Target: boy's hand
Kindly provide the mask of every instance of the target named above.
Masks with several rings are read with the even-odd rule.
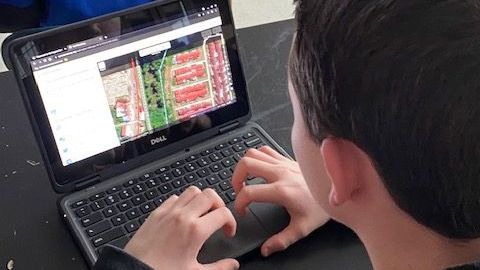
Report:
[[[189,187],[180,197],[173,195],[152,213],[127,245],[125,251],[157,270],[170,269],[182,269],[187,270],[191,269],[228,270],[239,269],[239,263],[233,259],[225,259],[209,265],[201,265],[197,260],[198,253],[205,241],[216,231],[222,228],[227,236],[232,237],[236,234],[236,222],[231,212],[226,208],[224,203],[217,193],[211,189],[206,189],[202,192],[197,187]]]
[[[232,180],[234,189],[237,194],[235,205],[236,210],[241,214],[245,214],[246,209],[249,204],[253,202],[267,202],[279,204],[285,207],[291,217],[289,226],[279,233],[273,236],[264,243],[261,248],[261,252],[263,256],[268,256],[275,252],[283,250],[300,239],[308,235],[314,230],[327,222],[329,217],[312,196],[309,190],[297,163],[283,156],[269,147],[263,147],[258,150],[254,149],[250,149],[236,167]],[[268,184],[258,185],[245,185],[244,182],[248,176],[260,177],[266,180]]]

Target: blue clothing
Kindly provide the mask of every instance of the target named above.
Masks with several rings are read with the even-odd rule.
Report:
[[[41,10],[37,10],[40,14],[40,19],[39,26],[53,26],[62,25],[90,18],[98,16],[150,2],[151,0],[81,0],[0,0],[0,9],[2,5],[7,5],[18,8],[28,8],[32,6],[42,6]]]
[[[150,2],[150,0],[82,0],[47,0],[46,11],[47,17],[42,22],[42,26],[50,26],[61,25],[94,17],[120,10]]]

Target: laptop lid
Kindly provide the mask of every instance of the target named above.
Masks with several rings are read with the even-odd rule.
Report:
[[[211,0],[170,0],[156,2],[109,15],[51,30],[16,40],[12,43],[10,53],[14,63],[14,69],[21,88],[52,183],[57,192],[67,192],[83,188],[89,185],[165,156],[218,133],[227,127],[243,124],[251,117],[245,82],[241,68],[230,9],[227,1]]]

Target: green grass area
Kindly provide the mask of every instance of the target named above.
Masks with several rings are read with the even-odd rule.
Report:
[[[110,109],[112,117],[112,118],[114,121],[115,128],[117,133],[117,135],[120,139],[121,135],[121,126],[120,126],[123,122],[121,118],[117,117],[116,118],[116,113],[115,108],[111,107]]]
[[[160,59],[144,64],[142,67],[142,71],[145,82],[145,93],[147,101],[151,124],[153,129],[161,128],[167,124],[167,118],[169,123],[177,120],[173,112],[173,106],[167,98],[165,101],[166,104],[163,103],[163,96],[162,81],[164,84],[164,78],[161,78],[159,70],[161,65],[161,59]],[[161,72],[163,73],[166,66],[172,63],[172,57],[167,57],[164,63],[164,66]],[[165,107],[167,110],[167,117],[165,117]]]

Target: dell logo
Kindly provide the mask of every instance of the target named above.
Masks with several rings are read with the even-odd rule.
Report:
[[[151,144],[152,146],[159,143],[166,142],[167,140],[166,136],[164,135],[161,136],[154,139],[151,139]]]

